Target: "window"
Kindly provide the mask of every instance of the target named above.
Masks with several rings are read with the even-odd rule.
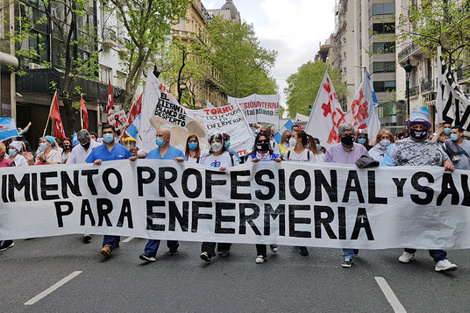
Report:
[[[393,23],[374,23],[373,26],[373,32],[379,34],[394,33],[395,31],[395,23],[391,22]]]
[[[112,74],[112,69],[104,66],[100,66],[100,70],[101,82],[105,83],[107,84],[110,80],[111,84],[113,83]]]
[[[380,54],[385,53],[394,53],[395,51],[395,42],[382,42],[380,43],[373,43],[372,49],[374,53]]]
[[[385,3],[381,4],[373,4],[370,9],[370,15],[368,16],[372,17],[374,15],[379,15],[394,14],[395,12],[395,4],[393,3]]]
[[[395,62],[374,62],[373,65],[373,73],[390,72],[395,72],[396,65],[395,67]]]
[[[396,89],[396,81],[374,81],[373,83],[375,93],[376,92],[394,92]]]

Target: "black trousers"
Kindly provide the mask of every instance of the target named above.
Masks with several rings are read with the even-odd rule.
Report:
[[[212,257],[216,255],[215,251],[216,245],[217,245],[217,251],[219,252],[223,250],[230,250],[232,244],[230,243],[218,243],[218,244],[214,242],[203,242],[201,248],[201,252],[206,252]]]

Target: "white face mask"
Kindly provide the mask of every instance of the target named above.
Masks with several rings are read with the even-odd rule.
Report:
[[[295,146],[297,142],[297,140],[295,138],[291,137],[289,141],[289,145],[291,146]]]
[[[214,142],[212,143],[211,144],[211,149],[215,152],[217,152],[221,150],[222,148],[222,143],[218,142]]]

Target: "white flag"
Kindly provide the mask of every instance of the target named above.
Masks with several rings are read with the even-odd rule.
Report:
[[[150,120],[154,115],[156,106],[161,94],[159,86],[160,84],[157,78],[153,73],[151,69],[148,69],[146,84],[144,89],[143,98],[141,112],[141,120],[138,131],[137,142],[137,146],[141,149],[148,151],[156,148],[156,132],[155,128],[151,125]]]

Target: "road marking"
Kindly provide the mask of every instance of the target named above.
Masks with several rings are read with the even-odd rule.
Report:
[[[81,273],[83,272],[81,271],[75,271],[52,286],[42,292],[36,296],[24,303],[24,305],[32,305],[34,304],[51,293],[56,290]]]
[[[136,237],[129,237],[123,240],[124,244],[125,243],[129,242]]]
[[[383,277],[375,277],[375,279],[388,301],[391,305],[395,313],[406,313],[405,309],[396,296],[386,281]]]

